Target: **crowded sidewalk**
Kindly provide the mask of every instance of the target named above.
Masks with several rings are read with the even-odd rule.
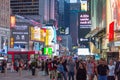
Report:
[[[22,75],[20,77],[19,73],[15,72],[10,72],[10,70],[8,70],[6,75],[5,75],[2,73],[0,73],[0,80],[48,80],[50,78],[47,76],[43,76],[41,72],[38,73],[38,75],[32,76],[31,71],[25,70],[22,71]]]

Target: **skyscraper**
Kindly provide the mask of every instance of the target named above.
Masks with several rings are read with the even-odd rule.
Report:
[[[39,9],[40,8],[39,10],[41,11],[39,12],[43,22],[44,23],[48,22],[50,19],[55,20],[57,20],[58,16],[57,10],[58,8],[58,1],[56,0],[41,0],[39,1],[40,5]],[[43,15],[44,15],[44,16],[43,17]]]
[[[10,0],[0,0],[0,27],[5,28],[9,28],[10,23],[9,25],[10,22],[10,18],[9,20],[10,16]]]
[[[12,13],[15,14],[26,16],[30,18],[37,19],[37,21],[41,21],[41,23],[45,23],[49,21],[51,19],[56,19],[56,15],[57,15],[55,11],[57,10],[55,10],[57,6],[56,4],[57,0],[11,0],[11,5]]]
[[[11,4],[12,12],[13,14],[26,15],[38,15],[39,13],[39,0],[11,0]]]
[[[78,21],[79,18],[78,17],[79,15],[80,3],[70,3],[70,34],[73,40],[72,40],[74,45],[77,45],[78,37],[78,25],[79,27],[78,23],[79,19]]]
[[[10,28],[9,30],[10,24],[10,0],[0,0],[0,50],[5,48],[6,46],[7,44],[8,46],[8,41],[10,34],[9,36],[10,32]]]
[[[69,14],[70,4],[69,0],[59,0],[59,11],[58,9],[59,15],[59,20],[58,18],[59,21],[59,25],[58,23],[59,27],[63,27],[65,27],[63,28],[69,27]]]

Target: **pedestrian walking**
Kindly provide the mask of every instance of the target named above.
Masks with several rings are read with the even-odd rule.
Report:
[[[61,59],[58,63],[57,68],[57,80],[63,80],[63,76],[64,78],[64,80],[68,80],[66,78],[66,76],[63,65],[62,66],[62,61]]]
[[[36,70],[36,63],[34,59],[31,64],[31,66],[32,76],[35,76]]]
[[[74,80],[75,72],[76,68],[75,63],[72,58],[73,57],[71,57],[68,62],[67,64],[68,74],[68,80],[71,80],[72,77],[72,80]]]
[[[14,72],[14,62],[12,61],[10,65],[10,68],[11,72]]]
[[[92,63],[92,59],[91,57],[89,61],[88,59],[86,66],[88,78],[88,80],[93,80],[95,75],[95,66],[93,62]]]
[[[67,65],[67,60],[63,58],[62,60],[62,64],[65,72],[64,71],[65,74],[64,79],[67,80],[67,72],[68,74]]]
[[[101,59],[99,62],[99,65],[97,67],[97,72],[98,80],[107,80],[107,77],[109,69],[107,64],[106,63],[105,59]]]
[[[19,69],[18,73],[19,71],[19,76],[23,75],[22,74],[22,70],[24,66],[23,64],[23,60],[20,60],[19,63]]]
[[[48,69],[48,58],[45,62],[45,74],[48,75],[49,74]]]
[[[2,63],[2,71],[0,72],[4,73],[4,76],[6,76],[7,72],[7,64],[6,60],[3,60]]]
[[[77,67],[76,74],[76,80],[87,80],[87,76],[86,67],[82,64],[84,63],[79,62],[78,69]]]
[[[53,68],[52,61],[53,60],[49,59],[48,64],[49,76],[51,80],[53,79]]]
[[[115,72],[115,66],[112,59],[111,61],[110,59],[108,67],[109,68],[108,79],[106,80],[115,80],[115,75],[114,70]]]
[[[116,65],[115,66],[115,74],[117,79],[120,80],[120,61],[117,61]]]

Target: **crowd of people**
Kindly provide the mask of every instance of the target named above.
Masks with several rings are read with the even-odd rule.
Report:
[[[31,71],[33,76],[37,74],[41,70],[44,76],[45,75],[49,75],[50,80],[120,80],[120,61],[118,60],[114,60],[112,59],[108,61],[104,60],[106,59],[101,58],[100,60],[96,60],[92,57],[90,57],[86,60],[78,59],[80,58],[73,59],[73,57],[65,58],[67,57],[56,57],[52,58],[39,60],[34,60],[26,62],[23,63],[23,60],[15,60],[15,62],[11,62],[11,72],[13,72],[15,71],[20,73],[21,76],[21,72],[24,68],[25,70],[29,70]],[[6,66],[7,64],[5,63],[8,63],[4,60],[2,63],[2,71],[0,72],[4,73],[7,72],[5,71],[7,66]]]
[[[92,57],[91,56],[88,60],[74,59],[71,57],[67,59],[68,58],[59,57],[61,58],[56,57],[53,59],[47,59],[46,61],[42,60],[42,71],[45,71],[46,75],[49,75],[51,80],[78,80],[120,80],[120,61],[118,60],[112,59],[108,61],[104,60],[106,59],[101,58],[100,60],[96,60]]]

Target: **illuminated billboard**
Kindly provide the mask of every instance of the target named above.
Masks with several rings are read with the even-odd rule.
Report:
[[[88,47],[89,44],[88,43],[89,40],[86,38],[85,37],[89,32],[91,28],[91,21],[90,8],[90,0],[81,0],[80,3],[80,10],[78,20],[79,18],[78,22],[79,20],[78,33],[78,41],[81,47],[82,46]]]
[[[40,41],[41,41],[41,31],[40,27],[34,26],[36,27],[30,27],[31,35],[31,40]]]
[[[16,20],[15,16],[10,16],[10,28],[11,28],[15,27],[16,21]]]
[[[54,45],[52,44],[56,43],[56,28],[55,30],[54,26],[45,26],[42,28],[46,28],[46,36],[45,45],[49,46],[47,45]]]
[[[112,22],[111,24],[110,22],[109,29],[109,41],[113,41],[114,39],[114,22]]]
[[[44,54],[47,55],[52,55],[52,48],[48,47],[46,48],[44,48]]]
[[[26,42],[26,44],[29,40],[29,27],[26,25],[16,25],[15,27],[11,29],[11,37],[14,38],[14,43],[21,43]]]
[[[51,38],[52,34],[52,31],[49,29],[46,30],[46,36],[45,43],[46,47],[47,45],[51,45],[52,37]]]
[[[91,28],[91,22],[90,11],[89,7],[90,9],[89,5],[90,7],[89,2],[88,0],[81,0],[80,9],[81,13],[80,11],[80,18],[79,19],[80,23],[78,24],[80,24],[80,28]]]

